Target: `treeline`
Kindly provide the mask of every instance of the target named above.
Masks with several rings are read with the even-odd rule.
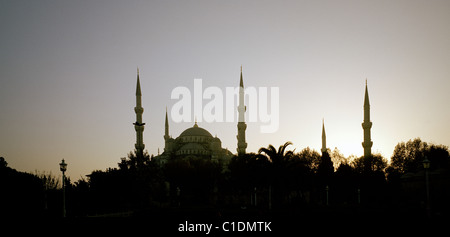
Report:
[[[275,211],[280,210],[301,211],[328,208],[347,210],[358,208],[392,210],[407,210],[413,212],[420,212],[424,210],[425,196],[425,180],[423,162],[427,158],[430,162],[430,187],[432,208],[435,214],[448,215],[449,205],[445,200],[450,197],[450,154],[447,146],[426,143],[417,138],[406,142],[401,142],[395,148],[390,162],[377,153],[369,157],[344,157],[337,150],[320,153],[309,148],[296,152],[289,149],[291,144],[287,142],[277,148],[271,145],[261,148],[258,152],[234,157],[225,165],[198,158],[182,159],[173,159],[163,166],[159,166],[149,154],[145,153],[142,159],[138,160],[134,152],[130,152],[127,158],[122,158],[117,167],[102,171],[98,170],[73,183],[67,178],[66,183],[66,207],[68,216],[134,215],[145,210],[155,209],[208,207],[222,209]],[[32,174],[20,172],[8,167],[4,158],[0,158],[1,215],[61,216],[62,210],[62,197],[61,186],[51,174]]]
[[[61,214],[62,198],[59,186],[59,180],[50,173],[36,173],[34,174],[18,171],[9,167],[4,157],[0,157],[0,215],[6,217],[39,217],[45,214],[45,215],[56,216]],[[59,213],[51,213],[51,210],[59,210]]]

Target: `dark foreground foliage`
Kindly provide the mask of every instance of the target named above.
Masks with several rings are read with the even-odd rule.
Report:
[[[159,165],[146,152],[142,160],[138,160],[133,152],[121,160],[117,167],[94,171],[85,178],[74,182],[66,180],[66,208],[68,218],[87,217],[125,217],[151,219],[157,218],[180,219],[203,217],[213,220],[248,218],[259,217],[267,219],[312,220],[316,218],[323,220],[330,220],[346,218],[351,219],[382,217],[386,219],[407,218],[422,220],[427,216],[427,206],[425,174],[429,174],[429,187],[431,208],[430,215],[434,218],[449,218],[450,207],[447,201],[450,197],[450,158],[448,146],[429,144],[418,139],[396,145],[390,164],[380,155],[347,159],[338,158],[335,152],[325,152],[321,154],[309,148],[296,152],[289,150],[290,142],[283,144],[278,149],[271,145],[260,149],[258,153],[251,153],[241,156],[235,156],[225,166],[206,159],[174,159],[163,166]],[[0,161],[0,215],[6,217],[60,217],[62,212],[62,191],[58,179],[49,174],[31,174],[17,171],[9,167],[5,159],[1,156]],[[426,156],[431,162],[430,170],[425,171],[422,163]]]

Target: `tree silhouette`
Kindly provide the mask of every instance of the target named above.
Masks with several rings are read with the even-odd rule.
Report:
[[[347,161],[347,160],[343,154],[340,151],[336,146],[334,150],[329,152],[327,151],[330,157],[331,157],[331,161],[332,161],[335,168],[336,170],[342,163],[346,163]]]
[[[251,197],[255,192],[255,188],[259,191],[267,189],[269,180],[268,173],[270,169],[271,164],[266,156],[258,154],[252,153],[247,153],[242,155],[232,157],[232,158],[228,166],[229,171],[227,175],[228,175],[229,179],[228,188],[226,188],[226,192],[230,195],[236,196],[236,194],[242,195],[245,199],[244,203],[239,203],[242,205],[249,205]]]
[[[308,147],[306,147],[299,152],[293,154],[284,170],[285,175],[284,186],[287,188],[285,194],[289,197],[287,202],[292,206],[300,207],[310,203],[312,190],[314,189],[314,174],[317,170],[318,165],[320,162],[320,154],[316,151]]]
[[[404,174],[408,172],[416,172],[423,169],[422,163],[426,156],[430,160],[431,164],[431,169],[440,168],[444,168],[448,169],[450,166],[450,154],[447,146],[441,145],[428,144],[427,142],[423,142],[420,138],[415,138],[414,140],[410,140],[407,142],[402,142],[398,143],[394,149],[393,154],[391,158],[391,163],[388,171],[390,175],[395,173]]]
[[[150,164],[150,156],[147,150],[142,154],[142,157],[141,157],[137,155],[137,151],[136,149],[133,151],[128,153],[128,159],[122,159],[120,164],[119,162],[119,168],[124,168],[132,170],[136,170],[142,168],[144,168]]]
[[[335,190],[339,190],[339,192],[335,192],[333,198],[336,203],[343,206],[352,205],[357,204],[357,200],[358,190],[360,186],[359,178],[357,173],[350,163],[345,161],[340,164],[336,171],[334,175],[334,186]]]
[[[330,185],[334,171],[334,167],[328,152],[323,152],[320,163],[318,166],[317,170],[317,174],[319,181],[320,185],[324,186],[326,185]]]
[[[373,173],[383,173],[387,166],[387,160],[382,157],[381,154],[373,154],[372,156],[366,157],[362,156],[352,161],[352,164],[356,171],[357,172],[362,174]]]
[[[238,156],[234,156],[231,160],[229,166],[230,173],[232,174],[231,178],[233,183],[233,186],[238,187],[245,189],[250,189],[256,187],[261,187],[267,183],[266,175],[268,171],[268,168],[270,163],[266,156],[261,155],[253,153],[248,153]]]
[[[85,205],[92,207],[91,213],[95,214],[119,212],[134,210],[140,210],[148,208],[154,202],[160,202],[164,200],[165,193],[162,173],[156,164],[150,160],[149,152],[145,152],[143,158],[137,158],[136,151],[129,152],[127,158],[121,158],[121,162],[117,164],[119,168],[109,168],[105,171],[97,170],[88,175],[88,191],[86,191],[86,181],[79,182],[80,190],[90,197],[86,199],[80,198],[89,202]]]
[[[443,145],[437,145],[425,142],[419,138],[415,138],[406,142],[399,142],[394,149],[391,159],[391,163],[386,170],[388,182],[391,187],[392,193],[395,193],[397,203],[404,205],[408,203],[411,207],[416,208],[422,205],[426,201],[423,192],[425,185],[425,171],[423,165],[423,161],[427,158],[430,162],[430,169],[428,170],[430,174],[430,186],[432,209],[447,212],[450,210],[450,206],[448,203],[450,185],[448,181],[450,176],[450,156],[448,147]]]
[[[357,181],[357,186],[361,193],[362,198],[364,201],[363,203],[367,205],[381,205],[385,203],[387,198],[387,190],[385,174],[384,172],[387,166],[387,161],[379,154],[373,154],[367,157],[363,156],[355,159],[351,162],[352,167],[356,173]]]
[[[60,178],[58,178],[51,173],[53,172],[40,172],[36,171],[35,174],[39,179],[41,179],[43,185],[45,190],[56,190],[59,186],[60,188]]]
[[[0,189],[1,193],[0,198],[0,216],[5,218],[14,217],[40,217],[44,212],[44,189],[41,180],[36,176],[32,174],[18,171],[7,166],[6,158],[0,157]]]
[[[289,141],[284,144],[279,146],[278,151],[274,146],[270,144],[267,148],[260,148],[258,153],[267,157],[271,164],[268,177],[269,179],[269,207],[271,208],[273,204],[280,206],[282,203],[282,198],[287,190],[286,191],[287,177],[286,170],[288,163],[289,159],[294,155],[294,151],[286,151],[286,147],[293,144]],[[271,201],[273,196],[273,202]]]
[[[286,151],[287,146],[292,145],[292,142],[287,141],[284,145],[280,145],[277,151],[273,145],[270,144],[267,148],[260,148],[258,152],[260,154],[264,154],[272,164],[276,165],[274,166],[280,165],[280,166],[287,162],[292,156],[293,155],[293,151]]]
[[[5,159],[4,157],[0,157],[0,169],[2,169],[6,168],[8,164]]]
[[[172,159],[165,165],[164,172],[166,178],[170,183],[170,192],[172,197],[180,196],[184,203],[202,205],[211,203],[215,197],[213,192],[216,187],[221,171],[221,166],[217,163],[206,158],[193,156],[188,158],[178,158]]]
[[[307,164],[309,168],[312,173],[316,173],[322,160],[321,157],[321,156],[317,151],[310,148],[311,147],[306,147],[296,154],[294,155],[296,156],[300,159]]]

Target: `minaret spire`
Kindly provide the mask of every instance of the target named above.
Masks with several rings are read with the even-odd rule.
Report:
[[[368,106],[370,108],[369,98],[368,91],[367,83],[367,79],[366,78],[365,91],[364,106],[364,107]],[[370,121],[370,116],[369,118]],[[370,113],[368,114],[370,115]]]
[[[136,115],[136,121],[137,122],[133,123],[135,128],[136,134],[136,142],[135,146],[136,150],[136,155],[138,159],[142,159],[143,157],[143,151],[145,147],[144,143],[143,142],[143,135],[144,127],[145,123],[142,122],[142,115],[144,110],[142,106],[142,102],[141,97],[142,96],[141,91],[139,75],[139,69],[137,69],[137,76],[136,97],[136,107],[134,108]]]
[[[240,87],[244,88],[242,87],[244,87],[243,84],[242,70],[242,66],[241,64],[240,73],[241,73],[240,76]]]
[[[362,143],[362,145],[364,149],[364,157],[370,157],[371,155],[371,148],[373,144],[371,140],[371,131],[372,123],[370,120],[370,107],[368,91],[367,80],[366,78],[365,94],[364,101],[364,120],[362,124],[362,125],[364,132],[364,140]]]
[[[169,127],[168,118],[167,107],[166,107],[165,122],[165,136],[169,136]]]
[[[324,118],[323,120],[322,135],[322,147],[321,149],[322,153],[327,152],[326,143],[326,135],[324,125]]]
[[[139,68],[137,68],[137,81],[136,92],[136,96],[141,96],[140,80],[139,79]]]
[[[242,68],[242,64],[241,67],[240,80],[239,95],[238,116],[238,126],[237,124],[238,129],[238,133],[237,138],[238,141],[237,145],[237,149],[238,155],[242,155],[246,153],[247,144],[245,138],[245,131],[247,126],[245,122],[245,115],[246,107],[244,104],[244,88],[243,83]]]
[[[169,137],[170,139],[169,132],[169,128],[168,117],[167,108],[166,106],[165,122],[165,133],[164,138],[165,142],[165,146],[164,150],[165,152],[169,152]]]

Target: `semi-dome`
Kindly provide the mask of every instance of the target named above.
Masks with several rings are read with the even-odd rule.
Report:
[[[206,151],[206,149],[204,147],[197,143],[188,143],[184,145],[178,150],[193,150]]]
[[[193,127],[187,129],[180,134],[180,137],[191,136],[201,136],[212,137],[212,135],[206,130],[202,128],[201,128],[195,123]]]

